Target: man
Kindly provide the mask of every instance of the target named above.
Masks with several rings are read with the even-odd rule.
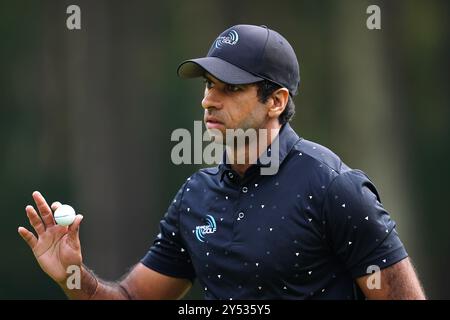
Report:
[[[231,147],[219,166],[198,171],[183,184],[160,224],[160,233],[143,259],[119,282],[107,283],[99,279],[83,264],[78,233],[82,217],[78,215],[70,228],[55,225],[51,210],[40,192],[32,193],[41,217],[31,205],[25,209],[38,237],[21,226],[19,233],[31,247],[42,269],[73,299],[173,299],[183,297],[197,277],[207,299],[357,299],[363,297],[370,299],[425,299],[424,294],[404,247],[397,234],[394,223],[382,206],[376,188],[362,171],[349,169],[334,153],[322,146],[299,137],[288,124],[294,113],[292,98],[297,92],[300,79],[297,58],[290,44],[278,33],[264,26],[238,25],[225,30],[213,43],[206,57],[186,61],[179,66],[178,73],[183,78],[204,77],[206,84],[202,105],[205,111],[204,121],[213,136],[228,146],[236,139],[227,139],[227,130],[258,130],[257,141],[267,140],[269,147],[257,149],[257,161],[252,161],[251,142]],[[81,289],[67,289],[67,268],[72,265],[81,266]],[[263,174],[262,169],[270,165],[259,160],[275,153],[276,170],[271,174]],[[235,161],[239,155],[244,156],[245,162]],[[53,211],[60,205],[57,201],[52,206]]]

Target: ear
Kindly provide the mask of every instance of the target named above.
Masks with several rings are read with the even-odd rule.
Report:
[[[271,97],[269,99],[271,103],[270,104],[268,112],[268,116],[271,118],[278,118],[281,113],[283,112],[288,102],[289,97],[289,93],[288,89],[284,88],[280,88],[272,93]]]

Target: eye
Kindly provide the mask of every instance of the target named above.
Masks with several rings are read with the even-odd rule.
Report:
[[[238,85],[228,84],[227,85],[227,91],[232,92],[236,92],[241,90],[242,88],[242,87]]]
[[[213,82],[208,79],[205,78],[203,82],[204,82],[207,89],[211,89],[214,85]]]

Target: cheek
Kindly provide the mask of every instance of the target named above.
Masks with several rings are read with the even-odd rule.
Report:
[[[242,107],[235,107],[234,109],[230,110],[227,113],[227,118],[229,119],[231,127],[236,129],[242,127],[242,124],[246,122],[250,115],[248,111]]]
[[[258,102],[256,97],[251,97],[249,98],[245,97],[245,98],[236,100],[226,106],[228,106],[224,111],[226,119],[229,121],[227,124],[229,128],[250,128],[259,125],[259,122],[265,119],[265,109],[263,105]]]
[[[246,108],[245,113],[247,118],[251,118],[255,120],[260,120],[265,118],[267,114],[267,112],[265,106],[259,103],[253,103],[251,107]]]
[[[256,123],[257,114],[255,114],[254,110],[250,110],[246,109],[244,110],[240,110],[240,112],[233,113],[233,114],[229,117],[233,119],[233,127],[237,129],[240,128],[245,130],[254,127]]]

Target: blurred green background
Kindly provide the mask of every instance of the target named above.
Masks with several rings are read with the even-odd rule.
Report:
[[[0,4],[0,195],[1,232],[0,299],[64,299],[62,291],[41,271],[28,247],[16,232],[19,225],[28,226],[24,208],[32,203],[31,192],[39,189],[49,202],[58,201],[72,205],[85,216],[81,229],[84,262],[107,281],[118,278],[145,254],[157,233],[159,221],[182,182],[199,167],[194,165],[172,165],[170,150],[176,143],[170,141],[171,132],[178,127],[193,130],[193,121],[202,119],[201,99],[203,86],[200,80],[182,81],[176,77],[176,67],[181,60],[205,55],[214,38],[229,26],[240,23],[263,24],[280,32],[291,42],[299,58],[302,83],[296,100],[297,113],[292,125],[302,136],[331,148],[350,166],[364,170],[377,186],[384,204],[397,222],[400,235],[414,262],[429,298],[450,299],[450,277],[444,276],[450,268],[450,216],[447,206],[450,153],[449,142],[450,97],[449,82],[449,1],[360,1],[284,1],[135,1],[49,1],[3,0]],[[71,31],[66,28],[66,7],[74,3],[81,7],[81,30]],[[381,30],[368,30],[366,9],[371,3],[381,7]],[[202,298],[196,286],[187,297]]]

